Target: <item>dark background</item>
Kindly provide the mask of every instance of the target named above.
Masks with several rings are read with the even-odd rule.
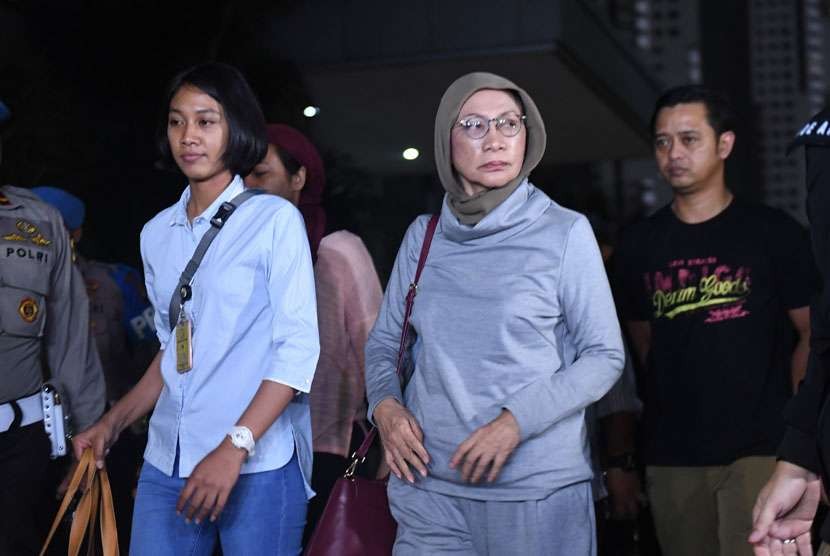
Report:
[[[165,84],[176,72],[190,65],[212,59],[239,66],[259,96],[268,120],[290,123],[315,139],[301,108],[314,103],[303,81],[301,68],[281,57],[274,45],[275,22],[285,21],[303,4],[302,0],[163,2],[157,0],[116,2],[88,1],[0,0],[0,97],[12,111],[12,119],[0,128],[3,142],[0,182],[21,186],[51,185],[68,189],[88,203],[82,252],[95,259],[126,262],[140,268],[137,237],[143,224],[158,211],[176,201],[185,185],[183,176],[155,169],[155,133],[166,107],[160,106]],[[402,233],[415,215],[440,208],[441,190],[434,176],[394,176],[374,173],[333,149],[322,149],[328,175],[327,208],[332,229],[347,228],[362,236],[375,260],[383,280],[387,276]],[[747,0],[727,0],[720,2],[700,2],[701,49],[704,83],[729,91],[744,122],[729,170],[732,186],[744,197],[763,198],[756,124],[761,109],[752,100],[752,80],[747,69],[752,56]],[[611,200],[595,185],[602,180],[595,163],[548,167],[534,172],[534,181],[560,203],[596,215],[616,227],[646,211],[634,197],[633,209],[622,207],[628,198],[641,194],[619,175],[613,177],[618,194]],[[617,1],[584,3],[610,5],[611,22],[634,9],[635,2]],[[314,27],[293,34],[314,45],[316,33]],[[498,33],[497,16],[492,29],[481,27],[481,32]],[[355,11],[365,3],[350,2]]]
[[[185,5],[172,2],[69,2],[2,2],[3,30],[14,29],[14,36],[5,35],[0,68],[0,98],[11,108],[13,119],[3,128],[3,157],[0,166],[0,182],[22,186],[53,185],[72,191],[88,204],[82,251],[93,257],[138,265],[138,235],[143,224],[158,211],[176,201],[186,184],[182,175],[156,170],[155,135],[160,118],[167,115],[161,101],[166,83],[178,70],[212,58],[239,66],[259,95],[268,121],[283,121],[303,129],[302,107],[308,103],[298,71],[292,64],[275,58],[256,45],[259,36],[268,32],[266,22],[291,7],[292,2],[226,2],[206,0]]]
[[[299,68],[268,47],[274,21],[292,12],[302,0],[228,2],[207,0],[194,3],[150,1],[109,2],[69,0],[0,1],[0,97],[12,111],[12,119],[2,127],[3,145],[0,182],[26,187],[48,184],[69,190],[88,204],[81,253],[105,261],[121,261],[140,268],[137,237],[144,223],[161,209],[177,201],[186,183],[182,175],[156,170],[155,132],[167,109],[161,105],[165,85],[172,76],[185,67],[211,59],[231,63],[243,71],[260,98],[267,120],[287,122],[312,136],[301,109],[314,101],[307,94]],[[442,190],[433,176],[385,176],[371,173],[335,151],[323,150],[328,177],[327,204],[331,229],[347,228],[363,236],[384,280],[406,226],[420,212],[439,210]],[[558,183],[590,183],[594,177],[590,166],[573,164],[545,171],[550,190]],[[560,201],[573,205],[593,196],[591,191],[559,188]],[[308,41],[314,41],[314,29],[307,30]]]

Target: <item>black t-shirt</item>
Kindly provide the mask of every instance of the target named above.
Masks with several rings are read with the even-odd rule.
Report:
[[[652,334],[648,364],[643,377],[645,455],[647,464],[683,466],[723,465],[748,455],[773,455],[785,427],[780,413],[791,394],[790,363],[794,338],[786,310],[809,305],[814,272],[805,231],[783,211],[734,199],[724,211],[704,223],[689,225],[679,220],[668,206],[626,232],[618,249],[614,267],[616,298],[624,321],[650,321]]]

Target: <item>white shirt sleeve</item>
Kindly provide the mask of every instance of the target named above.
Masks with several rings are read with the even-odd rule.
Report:
[[[269,253],[267,284],[269,300],[273,315],[271,359],[265,373],[264,379],[282,383],[306,394],[310,390],[319,355],[319,339],[313,266],[304,223],[298,210],[286,205],[273,220],[272,244]]]
[[[159,299],[154,285],[155,279],[155,272],[147,256],[147,247],[146,242],[150,240],[147,238],[148,232],[146,225],[140,236],[140,248],[144,273],[145,287],[149,301],[154,309],[154,321],[157,337],[160,343],[160,350],[164,351],[170,337],[169,323],[167,321],[167,309],[170,299],[165,301]]]

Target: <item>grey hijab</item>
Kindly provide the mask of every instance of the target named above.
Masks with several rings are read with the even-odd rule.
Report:
[[[506,78],[491,73],[475,72],[464,75],[451,84],[442,97],[435,120],[434,143],[437,171],[441,182],[448,195],[450,208],[463,224],[474,225],[508,197],[528,176],[540,161],[544,153],[546,144],[546,134],[543,120],[533,100],[525,91]],[[488,189],[473,196],[467,195],[462,186],[462,177],[453,169],[450,138],[452,130],[457,121],[462,105],[476,92],[483,89],[510,90],[518,94],[521,99],[526,117],[527,139],[523,164],[518,176],[501,188]]]

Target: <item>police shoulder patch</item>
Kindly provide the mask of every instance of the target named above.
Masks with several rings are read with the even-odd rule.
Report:
[[[808,145],[830,147],[830,108],[826,108],[808,120],[799,130],[796,136],[787,149],[788,153],[795,148],[802,145]]]

